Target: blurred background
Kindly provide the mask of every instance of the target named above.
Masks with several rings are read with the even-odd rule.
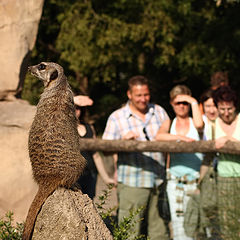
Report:
[[[210,86],[210,76],[217,71],[227,71],[231,86],[235,89],[239,90],[240,70],[240,20],[239,16],[240,8],[240,1],[231,1],[163,0],[159,1],[149,0],[118,0],[114,1],[104,0],[63,0],[49,0],[44,2],[36,43],[29,60],[29,64],[35,64],[44,61],[55,61],[63,66],[73,89],[76,94],[87,94],[94,100],[94,106],[90,108],[90,118],[94,121],[98,134],[103,131],[108,115],[126,101],[126,95],[127,81],[129,77],[140,74],[146,76],[150,79],[152,88],[152,101],[162,105],[171,113],[168,94],[173,85],[180,84],[186,84],[192,90],[194,97],[198,98],[203,91]],[[41,83],[27,75],[21,96],[32,104],[36,104],[42,89]]]

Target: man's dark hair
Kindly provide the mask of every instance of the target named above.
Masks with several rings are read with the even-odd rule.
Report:
[[[129,79],[128,84],[128,89],[131,90],[133,86],[140,85],[145,85],[149,86],[149,83],[147,78],[143,76],[139,75],[135,76],[134,76]]]
[[[219,102],[233,102],[234,106],[237,107],[237,95],[235,91],[230,88],[232,87],[228,86],[223,86],[219,88],[213,92],[213,96],[214,104],[217,106]]]

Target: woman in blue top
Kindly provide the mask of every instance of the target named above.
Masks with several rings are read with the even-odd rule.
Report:
[[[170,153],[170,163],[166,166],[170,165],[170,169],[167,169],[168,175],[168,180],[167,189],[170,207],[172,224],[173,234],[174,240],[178,240],[193,239],[186,236],[183,225],[184,219],[184,213],[186,209],[187,203],[190,197],[189,195],[196,190],[197,180],[202,159],[202,154],[198,153]],[[170,92],[170,103],[172,106],[176,116],[173,120],[166,120],[162,125],[158,132],[156,140],[168,141],[166,140],[175,141],[183,141],[190,142],[200,140],[199,133],[202,133],[204,126],[200,109],[197,100],[191,96],[191,92],[189,88],[184,85],[176,85]],[[190,109],[191,108],[193,117],[189,117]]]

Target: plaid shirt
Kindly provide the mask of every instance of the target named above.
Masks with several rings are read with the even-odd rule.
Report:
[[[103,135],[103,139],[109,140],[113,140],[122,139],[130,130],[140,136],[136,139],[142,141],[150,140],[154,140],[156,134],[162,124],[165,120],[169,118],[166,112],[163,108],[158,105],[154,104],[149,104],[147,113],[145,115],[145,122],[130,110],[129,104],[128,102],[125,106],[119,109],[112,113],[108,119],[106,127]],[[158,152],[142,152],[144,153],[132,152],[129,153],[125,152],[120,152],[118,155],[118,181],[126,185],[134,187],[142,187],[151,188],[159,183],[165,174],[165,162],[162,153]]]

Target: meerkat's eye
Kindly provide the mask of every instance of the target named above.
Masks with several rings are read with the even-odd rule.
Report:
[[[38,69],[40,71],[46,69],[46,65],[42,64],[39,64]]]

